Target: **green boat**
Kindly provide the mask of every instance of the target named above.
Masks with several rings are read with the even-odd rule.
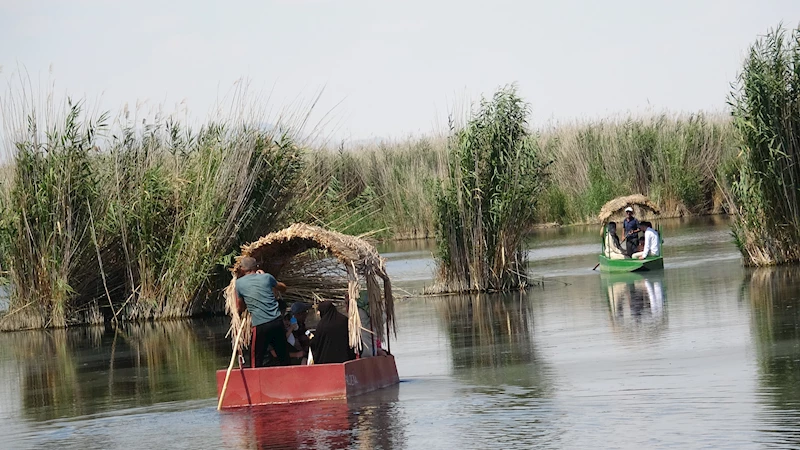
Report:
[[[636,259],[610,259],[602,255],[598,255],[600,271],[606,273],[615,273],[642,272],[663,269],[663,256],[658,256],[645,258],[644,260]]]
[[[599,217],[602,227],[601,254],[598,255],[599,265],[600,271],[604,273],[616,273],[645,272],[658,270],[662,270],[664,266],[663,255],[648,257],[642,260],[629,258],[623,259],[612,259],[606,256],[605,246],[607,230],[606,225],[613,216],[617,215],[625,208],[629,206],[633,207],[641,212],[646,210],[658,216],[659,211],[656,205],[643,195],[631,195],[614,199],[605,204],[601,210]],[[659,234],[660,238],[663,244],[663,238],[660,227],[656,224],[654,227]]]

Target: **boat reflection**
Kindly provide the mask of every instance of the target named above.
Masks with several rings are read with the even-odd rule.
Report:
[[[221,422],[225,447],[246,449],[297,448],[324,448],[328,449],[361,448],[365,449],[402,447],[405,440],[403,419],[399,417],[398,399],[399,387],[397,385],[348,399],[280,404],[222,411]]]
[[[800,403],[800,346],[796,345],[800,337],[800,298],[797,287],[800,283],[800,267],[773,267],[753,270],[745,276],[742,289],[743,300],[749,302],[752,311],[751,322],[752,333],[758,360],[758,377],[764,399],[769,407],[762,411],[764,421],[770,425],[762,431],[782,446],[794,448],[800,447],[800,435],[795,430],[800,417],[797,407]]]
[[[608,303],[612,325],[616,328],[621,327],[633,327],[644,326],[657,330],[667,323],[665,308],[664,281],[662,272],[655,272],[644,275],[636,273],[612,274],[601,274],[602,291]]]

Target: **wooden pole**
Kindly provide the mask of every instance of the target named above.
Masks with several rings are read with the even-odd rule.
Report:
[[[226,375],[222,389],[220,393],[217,410],[220,410],[223,402],[224,397],[226,392],[229,379],[233,366],[236,360],[237,350],[244,326],[246,321],[242,318],[242,322],[238,331],[235,339],[234,348],[228,369]]]

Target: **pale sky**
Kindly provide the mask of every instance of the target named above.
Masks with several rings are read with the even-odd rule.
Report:
[[[152,0],[125,1],[75,0],[70,1],[0,0],[0,80],[6,85],[22,67],[37,84],[55,83],[58,92],[97,102],[102,109],[118,112],[124,104],[161,104],[170,112],[180,103],[194,115],[205,117],[220,98],[230,93],[237,79],[247,79],[250,92],[268,94],[272,110],[311,101],[319,90],[325,89],[313,113],[317,119],[330,112],[327,132],[336,139],[400,138],[441,129],[454,106],[493,92],[499,86],[514,82],[532,107],[534,124],[663,111],[721,111],[749,44],[782,21],[790,29],[800,23],[800,0],[724,1],[680,0],[592,1],[393,1],[303,0],[223,2]]]

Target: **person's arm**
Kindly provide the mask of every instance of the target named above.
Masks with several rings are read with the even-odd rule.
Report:
[[[279,298],[281,293],[285,293],[287,290],[287,286],[282,282],[276,281],[276,283],[274,287],[273,288],[273,292],[276,298]]]
[[[237,310],[238,314],[242,314],[245,310],[246,309],[246,305],[242,297],[237,293],[236,292],[237,306]]]

